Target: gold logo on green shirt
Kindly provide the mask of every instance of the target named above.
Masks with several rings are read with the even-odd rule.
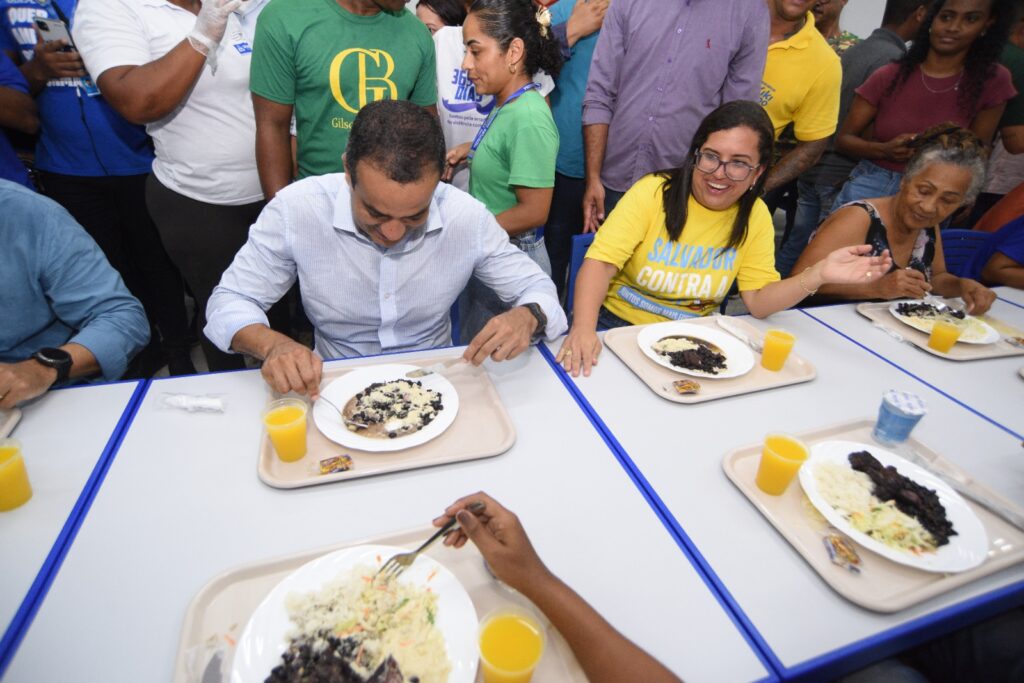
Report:
[[[390,54],[382,50],[371,50],[360,48],[351,48],[338,53],[332,61],[330,69],[330,84],[332,93],[337,102],[346,110],[354,114],[369,102],[385,99],[398,99],[396,84],[390,78],[394,70],[394,61]],[[341,84],[341,71],[346,60],[353,56],[357,58],[358,81],[358,104],[354,107],[346,99]]]

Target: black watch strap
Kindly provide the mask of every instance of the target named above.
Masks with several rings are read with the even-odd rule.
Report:
[[[37,362],[48,367],[55,369],[57,375],[54,385],[60,385],[68,380],[72,364],[72,357],[68,352],[57,348],[45,347],[32,354],[31,358]]]
[[[545,334],[547,323],[547,318],[539,304],[532,302],[524,305],[536,319],[538,324],[532,336],[531,341],[536,341],[542,338]]]

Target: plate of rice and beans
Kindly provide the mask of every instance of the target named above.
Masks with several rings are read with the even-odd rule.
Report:
[[[818,443],[812,447],[810,457],[801,468],[799,475],[801,486],[815,508],[834,526],[864,548],[898,563],[932,572],[945,573],[962,572],[978,566],[986,559],[989,547],[987,534],[981,522],[963,498],[944,482],[922,468],[876,445],[837,440]]]
[[[675,372],[703,378],[731,378],[745,375],[755,366],[755,356],[747,345],[722,330],[685,322],[674,321],[649,325],[642,329],[636,338],[642,352],[653,361]]]

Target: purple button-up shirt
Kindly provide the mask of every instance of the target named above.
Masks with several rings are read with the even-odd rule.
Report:
[[[606,187],[624,192],[637,180],[649,172],[681,166],[700,121],[712,110],[725,102],[740,99],[757,101],[766,58],[770,32],[769,14],[764,0],[614,0],[608,10],[594,54],[583,104],[583,124],[610,124],[601,180]]]

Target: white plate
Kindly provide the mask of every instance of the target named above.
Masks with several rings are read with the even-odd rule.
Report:
[[[231,683],[262,683],[281,659],[289,644],[286,635],[292,627],[284,601],[290,593],[316,591],[332,579],[358,565],[379,566],[391,556],[406,549],[380,545],[365,545],[340,550],[310,561],[280,581],[253,612],[238,642],[232,666]],[[428,586],[428,577],[436,571],[429,585],[439,598],[436,624],[445,641],[451,669],[448,683],[472,683],[475,679],[478,659],[477,636],[478,623],[475,609],[465,589],[450,571],[429,556],[422,555],[399,577],[400,582]]]
[[[705,378],[730,378],[744,375],[754,367],[755,360],[754,355],[747,345],[725,332],[717,329],[680,321],[673,321],[646,326],[637,336],[637,341],[642,352],[655,362],[671,370],[688,375]],[[718,347],[726,357],[726,368],[716,374],[681,368],[674,365],[665,357],[659,354],[652,348],[654,344],[665,337],[683,335],[704,340]]]
[[[313,407],[313,419],[320,431],[330,440],[343,446],[368,452],[388,452],[402,450],[423,444],[442,434],[455,420],[459,407],[458,395],[453,385],[441,374],[435,373],[414,381],[421,381],[424,387],[440,392],[443,408],[434,420],[419,431],[392,439],[366,437],[349,430],[335,408],[318,399]],[[372,383],[404,379],[407,372],[421,368],[419,366],[400,364],[387,364],[355,369],[336,379],[326,386],[321,393],[341,409],[356,395]]]
[[[810,457],[799,471],[799,480],[804,491],[812,503],[830,523],[863,547],[895,562],[927,571],[945,573],[966,571],[981,564],[987,557],[989,545],[986,531],[981,522],[961,496],[944,482],[920,467],[876,445],[837,440],[818,443],[812,447]],[[949,543],[940,547],[936,552],[917,555],[888,546],[853,528],[824,498],[818,490],[812,469],[819,463],[830,462],[849,467],[848,454],[866,450],[884,466],[894,466],[900,474],[936,492],[957,535],[950,537]]]
[[[980,319],[968,315],[965,320],[970,322],[971,326],[966,329],[957,341],[965,343],[985,345],[998,342],[1000,338],[999,332]],[[922,300],[902,300],[893,302],[888,309],[895,318],[905,324],[927,334],[931,333],[934,321],[898,314],[897,306],[904,303],[917,304],[929,304],[930,302]]]

